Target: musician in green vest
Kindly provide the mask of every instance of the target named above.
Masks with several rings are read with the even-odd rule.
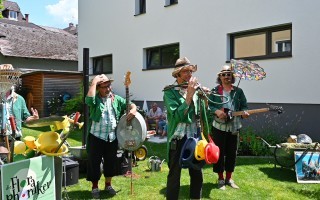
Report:
[[[96,199],[100,198],[100,191],[98,187],[98,182],[101,176],[100,166],[103,157],[103,173],[105,177],[105,191],[112,195],[116,195],[116,192],[111,185],[111,181],[114,174],[118,146],[118,142],[115,129],[122,114],[124,114],[126,109],[126,99],[117,95],[113,94],[111,84],[113,80],[108,78],[106,75],[102,74],[94,77],[88,91],[85,102],[89,107],[90,111],[90,124],[89,132],[87,136],[88,168],[87,169],[87,180],[92,182],[92,197]],[[135,117],[136,111],[136,105],[132,103],[130,105],[130,111],[127,116],[127,120],[130,121]]]
[[[233,86],[235,79],[233,71],[229,65],[225,65],[218,74],[217,81],[218,85],[211,92],[209,104],[210,112],[215,115],[212,124],[212,128],[211,135],[213,140],[220,150],[220,154],[218,162],[213,165],[213,171],[218,174],[218,189],[225,190],[227,185],[235,189],[239,189],[239,188],[232,179],[232,173],[234,172],[236,160],[238,139],[239,137],[239,132],[242,126],[241,122],[241,118],[247,118],[250,114],[246,112],[247,108],[247,101],[243,91],[241,88]],[[243,116],[229,118],[227,110],[234,111],[245,111]],[[224,177],[224,171],[226,171],[226,177]]]
[[[178,59],[175,64],[175,68],[171,75],[176,79],[173,85],[167,86],[164,90],[164,102],[167,109],[168,129],[167,135],[168,137],[167,141],[168,159],[169,172],[167,179],[166,198],[169,200],[177,200],[179,197],[180,183],[181,171],[182,169],[179,163],[183,145],[188,137],[193,137],[197,131],[196,116],[198,108],[197,102],[198,100],[197,89],[199,85],[196,77],[193,77],[193,73],[197,70],[197,65],[194,65],[185,57]],[[198,170],[191,168],[188,168],[190,177],[190,199],[201,199],[203,179],[202,169]]]

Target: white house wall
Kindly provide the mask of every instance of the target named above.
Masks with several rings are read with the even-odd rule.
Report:
[[[144,48],[174,43],[180,43],[180,56],[187,56],[192,63],[198,64],[198,70],[195,74],[201,84],[212,88],[215,84],[216,75],[220,68],[228,59],[228,45],[227,34],[237,32],[283,24],[292,23],[292,57],[261,60],[256,61],[264,68],[268,77],[261,81],[241,81],[240,85],[245,91],[248,101],[254,103],[283,103],[306,104],[320,104],[320,94],[317,90],[320,62],[320,43],[319,39],[320,31],[319,23],[320,19],[319,9],[320,1],[316,0],[301,1],[283,0],[227,0],[223,1],[213,0],[179,0],[178,4],[164,8],[165,0],[146,0],[146,14],[135,16],[135,0],[96,0],[92,1],[79,1],[79,70],[83,70],[82,55],[83,48],[90,48],[90,58],[109,54],[113,54],[113,74],[109,74],[115,79],[113,87],[116,92],[124,96],[123,76],[129,69],[132,73],[130,91],[133,95],[133,99],[138,100],[158,101],[162,100],[162,90],[164,86],[173,83],[174,79],[171,75],[172,69],[149,70],[145,71],[141,70],[145,67]]]

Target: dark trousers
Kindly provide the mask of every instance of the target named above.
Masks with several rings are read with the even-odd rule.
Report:
[[[87,179],[88,181],[92,181],[95,182],[100,180],[101,174],[100,166],[103,158],[104,162],[103,163],[103,173],[105,177],[113,177],[115,173],[115,169],[116,157],[118,146],[118,142],[119,141],[115,140],[112,142],[108,142],[96,137],[93,135],[89,133],[89,137],[88,141],[90,147],[88,151],[87,175]]]
[[[212,128],[212,135],[214,143],[218,146],[220,150],[220,154],[219,159],[217,163],[213,165],[213,171],[217,173],[220,173],[225,171],[229,172],[233,172],[235,168],[238,140],[238,134],[234,134],[230,132],[228,132],[222,131],[213,127]]]
[[[181,171],[182,168],[180,167],[179,162],[180,158],[181,150],[186,140],[186,137],[180,140],[177,140],[177,143],[176,150],[170,150],[169,153],[169,173],[167,177],[167,191],[166,198],[169,200],[177,200],[179,196],[180,185]],[[202,191],[203,177],[202,170],[196,170],[189,168],[190,184],[190,199],[200,199],[201,197]]]

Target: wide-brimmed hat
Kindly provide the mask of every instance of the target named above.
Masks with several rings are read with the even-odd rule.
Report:
[[[196,145],[194,155],[195,153],[195,158],[198,160],[204,160],[205,158],[205,148],[208,143],[205,139],[201,139],[203,140],[199,140]]]
[[[217,163],[219,159],[220,155],[220,151],[219,147],[215,145],[215,144],[210,136],[211,135],[208,135],[209,139],[210,142],[206,145],[205,150],[205,160],[207,164],[210,164]]]
[[[228,65],[224,65],[223,67],[222,65],[221,71],[218,73],[217,74],[218,76],[223,73],[233,73],[233,68],[232,67]]]
[[[176,63],[175,64],[175,68],[173,72],[172,71],[172,76],[176,78],[177,74],[179,74],[179,72],[183,69],[188,68],[194,72],[198,71],[197,70],[197,65],[190,64],[192,63],[187,59],[189,58],[184,57],[182,58],[177,59]]]
[[[106,82],[113,82],[115,80],[113,79],[108,77],[103,81],[98,83],[97,85],[99,85]]]
[[[195,153],[194,155],[196,145],[197,143],[197,139],[190,137],[185,142],[181,150],[180,158],[179,163],[182,169],[183,168],[192,168],[196,170],[200,170],[205,164],[205,161],[203,160],[200,161],[195,158]]]

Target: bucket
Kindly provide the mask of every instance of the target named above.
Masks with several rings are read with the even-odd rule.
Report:
[[[165,159],[164,158],[161,162],[161,159],[159,157],[155,156],[151,156],[149,159],[148,165],[151,172],[152,171],[156,171],[154,172],[161,171],[161,168],[163,163]]]

